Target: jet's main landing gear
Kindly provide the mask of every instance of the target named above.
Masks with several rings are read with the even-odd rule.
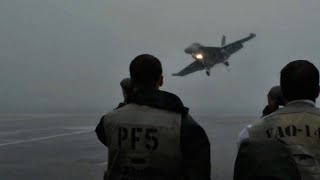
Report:
[[[225,62],[224,63],[224,64],[228,72],[230,72],[229,67],[228,69],[229,65],[229,62],[227,61]]]
[[[210,70],[208,68],[206,71],[207,76],[210,76]]]

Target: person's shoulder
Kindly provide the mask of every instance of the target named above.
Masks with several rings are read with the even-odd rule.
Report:
[[[185,107],[181,99],[175,94],[170,92],[164,91],[160,91],[160,93],[163,93],[166,97],[167,95],[168,99],[171,99],[172,104],[180,110],[177,111],[179,111],[183,114],[188,115],[189,108]]]
[[[115,116],[123,111],[123,108],[124,110],[127,104],[125,106],[117,107],[117,108],[110,111],[104,114],[101,119],[105,119],[110,118],[114,116]]]
[[[160,94],[164,95],[171,98],[175,98],[176,100],[181,101],[181,99],[175,94],[167,91],[161,90],[156,91]]]
[[[320,119],[320,108],[313,106],[315,107],[302,107],[304,108],[298,107],[286,106],[281,108],[270,114],[260,118],[261,119],[257,120],[253,123],[252,122],[252,127],[259,126],[267,123],[268,124],[272,123],[281,119],[282,119],[283,116],[287,116],[289,115],[292,117],[299,116],[302,114],[311,115]]]
[[[115,118],[116,120],[118,116],[123,113],[122,110],[123,110],[125,106],[124,107],[112,110],[112,111],[106,113],[102,116],[100,120],[103,124],[105,126],[110,126],[110,125],[115,123]]]
[[[206,133],[202,126],[196,121],[188,114],[184,114],[186,115],[182,115],[181,126],[181,130],[182,136],[204,136],[202,135],[206,136]]]
[[[320,116],[320,108],[315,106],[308,109],[308,111],[309,113]]]
[[[187,114],[186,114],[182,116],[182,125],[186,126],[187,127],[202,127],[199,125],[200,124],[196,122],[191,115]]]
[[[129,100],[130,103],[134,103],[140,105],[144,105],[156,108],[162,109],[179,113],[184,114],[188,113],[188,109],[184,106],[180,98],[176,95],[166,91],[156,90],[154,91],[141,91],[137,92],[130,97]]]
[[[119,103],[119,105],[113,110],[119,109],[125,106],[126,105],[128,104],[124,102],[123,102]]]
[[[196,147],[200,147],[200,144],[205,145],[204,147],[210,147],[209,139],[206,132],[202,126],[192,118],[189,114],[186,114],[182,116],[181,125],[181,143],[183,147],[190,146],[191,144],[195,146]],[[185,145],[188,144],[190,145]]]
[[[276,118],[277,116],[283,114],[287,114],[288,112],[287,113],[287,108],[285,107],[281,107],[283,108],[280,108],[273,112],[269,114],[262,117],[256,121],[254,122],[256,123],[260,123],[265,121],[268,120]]]
[[[264,116],[260,118],[258,118],[253,121],[248,125],[243,128],[242,131],[250,131],[250,129],[255,127],[257,126],[261,126],[264,122],[269,121],[270,117],[274,116],[272,114],[274,113],[270,114],[266,116]]]
[[[318,116],[320,116],[320,108],[319,108],[315,106],[287,106],[280,108],[274,112],[260,119],[265,120],[276,119],[278,117],[283,115],[294,114],[298,114],[305,113],[312,114]]]
[[[183,106],[183,103],[181,99],[175,94],[167,91],[159,90],[158,92],[160,95],[169,99],[173,102],[178,106]]]

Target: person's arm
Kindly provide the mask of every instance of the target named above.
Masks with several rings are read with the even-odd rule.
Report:
[[[188,115],[184,115],[182,119],[181,130],[181,143],[180,145],[182,153],[183,159],[183,168],[184,178],[187,180],[210,180],[211,170],[210,147],[209,140],[203,128]]]
[[[100,120],[100,121],[95,130],[97,136],[101,143],[103,143],[106,147],[107,145],[105,134],[103,123],[104,115]]]
[[[248,127],[249,128],[252,126],[250,125],[249,125],[244,128],[242,130],[239,134],[238,136],[237,143],[237,147],[239,148],[241,144],[244,140],[249,139],[250,136],[249,135]]]
[[[106,116],[102,116],[102,117],[99,122],[99,123],[96,128],[95,131],[97,136],[101,143],[102,143],[106,146],[108,147],[107,142],[107,138],[104,136],[106,136],[104,126],[104,122],[103,124],[104,118]],[[115,109],[115,110],[120,108],[126,105],[126,103],[119,103],[119,104]]]
[[[274,109],[268,105],[266,105],[262,112],[262,114],[261,118],[266,116],[274,112],[276,110]]]

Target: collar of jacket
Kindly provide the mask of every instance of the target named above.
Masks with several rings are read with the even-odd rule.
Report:
[[[289,102],[286,106],[286,107],[299,106],[303,106],[314,107],[316,106],[315,102],[311,101],[312,100],[303,99],[301,100],[297,100]]]
[[[164,91],[158,90],[154,90],[152,91],[141,91],[137,92],[130,97],[129,98],[128,103],[133,103],[141,105],[144,105],[156,108],[162,109],[179,113],[183,114],[187,114],[189,109],[185,107],[179,97],[171,93]]]

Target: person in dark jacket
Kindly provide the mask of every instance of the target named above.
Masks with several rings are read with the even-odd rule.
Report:
[[[210,144],[207,136],[203,128],[188,114],[188,110],[177,96],[171,93],[159,90],[163,83],[162,68],[160,61],[156,57],[147,54],[143,54],[136,57],[130,64],[130,75],[135,91],[128,99],[128,104],[105,115],[101,120],[96,129],[96,133],[100,141],[108,147],[108,167],[105,175],[105,179],[167,179],[209,180],[211,171],[210,152]]]

